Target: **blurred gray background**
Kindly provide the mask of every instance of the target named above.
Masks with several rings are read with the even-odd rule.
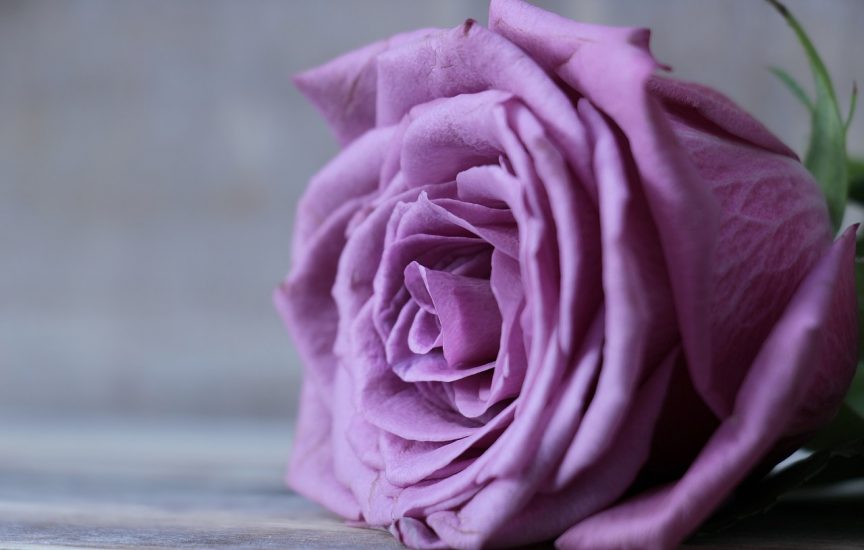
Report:
[[[375,1],[157,0],[135,2],[104,0],[1,0],[0,5],[0,415],[90,415],[145,418],[186,417],[289,418],[293,413],[299,381],[298,358],[270,303],[271,290],[288,269],[292,211],[309,176],[335,152],[335,143],[319,118],[293,88],[288,76],[349,49],[398,31],[421,26],[458,26],[467,16],[486,22],[485,1]],[[801,107],[764,69],[778,64],[809,84],[805,59],[789,28],[766,3],[750,0],[574,0],[536,2],[544,7],[587,21],[652,27],[654,52],[680,76],[711,85],[733,97],[800,152],[806,140],[809,120]],[[864,79],[861,30],[864,26],[864,3],[860,0],[788,0],[789,5],[811,33],[834,76],[844,105],[848,100],[853,78]],[[859,117],[850,136],[851,151],[864,154],[864,117]]]

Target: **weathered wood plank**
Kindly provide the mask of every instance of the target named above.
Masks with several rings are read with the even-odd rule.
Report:
[[[349,527],[328,512],[284,488],[281,478],[290,438],[283,423],[238,423],[218,425],[211,423],[74,423],[66,422],[0,424],[0,549],[25,550],[48,547],[80,548],[161,549],[169,548],[284,549],[383,549],[400,547],[387,532]],[[698,549],[761,549],[864,548],[864,486],[854,487],[829,497],[789,500],[767,515],[719,534],[694,538],[684,547]]]
[[[32,424],[0,428],[0,548],[40,548],[48,545],[69,548],[222,548],[241,549],[264,548],[400,548],[388,533],[350,527],[329,513],[286,489],[282,482],[283,463],[287,455],[289,437],[284,425],[260,424],[162,426],[137,423],[129,425],[104,422],[100,424]]]

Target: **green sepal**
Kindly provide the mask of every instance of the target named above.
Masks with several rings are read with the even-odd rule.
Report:
[[[845,398],[845,405],[860,418],[864,423],[864,362],[859,362],[856,373],[851,386]],[[858,433],[864,433],[863,431]]]
[[[777,0],[766,0],[774,6],[792,28],[804,50],[810,66],[814,81],[816,93],[815,99],[811,103],[811,133],[804,163],[821,187],[827,203],[830,216],[835,231],[839,230],[842,222],[848,191],[846,148],[846,121],[842,118],[834,89],[827,68],[803,28],[786,7]],[[797,89],[792,91],[800,98],[803,91],[794,80],[778,75],[783,81]]]
[[[844,123],[844,131],[847,135],[850,126],[855,114],[857,105],[858,93],[858,89],[857,82],[853,82],[853,86],[851,95],[850,104],[846,119]]]
[[[849,194],[849,198],[854,201],[861,203],[864,203],[864,160],[854,158],[850,158],[848,162]]]
[[[767,513],[782,498],[797,489],[816,489],[831,483],[860,478],[862,465],[864,465],[864,440],[859,439],[846,442],[838,446],[817,451],[807,457],[792,464],[763,478],[746,483],[737,491],[735,496],[708,521],[704,524],[693,540],[708,543],[719,533],[726,533],[744,521]]]
[[[777,77],[802,104],[812,114],[815,108],[811,100],[803,88],[794,78],[781,68],[777,67],[770,67],[769,71]]]

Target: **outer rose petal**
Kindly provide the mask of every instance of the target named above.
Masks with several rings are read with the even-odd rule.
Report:
[[[294,262],[300,262],[307,252],[317,248],[311,242],[322,228],[345,203],[353,199],[367,197],[377,189],[379,172],[384,161],[384,152],[394,133],[393,128],[381,128],[369,132],[343,149],[338,155],[313,176],[298,204],[297,217],[293,241]]]
[[[377,42],[343,55],[325,64],[295,76],[294,81],[302,93],[316,106],[330,126],[341,144],[345,145],[375,126],[375,114],[377,82],[377,57],[389,49],[418,39],[434,31],[428,28],[396,35],[389,39]]]
[[[796,420],[801,409],[807,407],[811,384],[820,382],[828,371],[836,380],[837,387],[847,387],[854,370],[854,333],[845,329],[837,336],[825,332],[835,318],[844,321],[846,326],[854,326],[855,302],[848,298],[854,295],[854,277],[851,267],[854,255],[854,229],[849,229],[835,244],[803,282],[783,316],[764,345],[739,393],[733,414],[724,421],[682,479],[673,484],[618,505],[585,520],[570,529],[557,540],[557,547],[566,549],[673,548],[700,524],[762,459],[787,431]]]
[[[638,390],[640,379],[657,366],[670,351],[679,345],[668,272],[666,268],[655,222],[651,218],[624,141],[616,138],[612,128],[587,101],[580,101],[578,108],[590,127],[594,142],[594,169],[598,190],[601,226],[600,236],[603,248],[603,289],[607,318],[602,368],[596,390],[584,419],[565,456],[556,480],[556,488],[563,487],[584,469],[592,465],[615,440]],[[653,430],[646,430],[642,437],[650,439]]]
[[[304,364],[305,377],[301,396],[300,413],[287,480],[293,488],[345,517],[359,519],[360,510],[356,501],[335,475],[334,466],[332,398],[337,361],[334,351],[338,314],[331,293],[336,277],[338,259],[345,243],[345,229],[366,195],[377,187],[377,177],[383,157],[382,146],[392,134],[387,128],[368,133],[345,149],[313,178],[301,202],[296,221],[293,250],[293,264],[291,274],[274,293],[275,305],[293,336]],[[334,189],[342,189],[341,202],[334,201]]]
[[[382,145],[390,135],[386,128],[376,132],[370,132],[344,150],[314,177],[300,203],[295,226],[292,269],[290,275],[274,293],[277,308],[297,344],[307,375],[324,385],[323,392],[332,383],[336,362],[334,352],[338,315],[331,293],[336,277],[338,260],[345,244],[345,231],[356,210],[361,206],[364,196],[376,187],[379,169],[383,158]],[[333,189],[341,183],[345,189],[342,202],[338,204],[333,203]]]
[[[709,130],[722,130],[732,137],[744,140],[757,147],[797,159],[797,155],[784,144],[761,123],[744,111],[721,93],[700,84],[655,76],[649,80],[649,90],[663,102],[665,107],[673,109],[677,112],[686,110],[692,115],[698,115]]]
[[[710,316],[712,339],[712,367],[703,375],[725,411],[732,411],[740,387],[766,338],[779,320],[797,288],[830,246],[832,239],[824,198],[820,190],[800,162],[784,154],[777,154],[730,135],[718,140],[717,129],[705,128],[703,123],[695,119],[693,112],[674,110],[673,125],[676,134],[706,182],[711,188],[722,213],[721,225],[712,265],[713,292]]]
[[[326,398],[320,397],[313,381],[307,379],[304,383],[301,395],[300,410],[289,467],[286,480],[297,492],[325,506],[336,513],[348,519],[359,520],[361,511],[354,496],[334,475],[334,455],[332,443],[332,418]]]
[[[722,403],[708,383],[711,344],[708,324],[711,293],[711,261],[716,238],[719,214],[709,188],[701,179],[677,141],[658,101],[649,94],[648,83],[658,64],[648,51],[648,30],[605,27],[576,23],[518,0],[492,0],[490,8],[490,28],[524,49],[536,60],[544,64],[614,121],[627,137],[642,181],[642,186],[660,235],[672,283],[685,352],[698,390],[716,412],[722,413]]]
[[[561,151],[570,155],[568,159],[580,179],[588,181],[588,161],[578,152],[586,150],[586,137],[569,98],[536,61],[505,38],[468,20],[463,26],[448,31],[431,34],[427,37],[392,49],[378,58],[378,89],[376,113],[378,127],[395,124],[415,106],[438,99],[490,90],[505,91],[517,96],[543,124],[559,146]]]

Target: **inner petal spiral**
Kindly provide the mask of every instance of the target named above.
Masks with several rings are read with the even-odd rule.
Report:
[[[494,360],[497,354],[501,331],[501,315],[488,279],[472,277],[427,268],[414,261],[405,268],[405,283],[407,290],[420,307],[415,322],[412,332],[419,340],[441,342],[443,354],[449,366],[453,368],[474,367]],[[424,313],[436,315],[438,322],[433,325]]]

